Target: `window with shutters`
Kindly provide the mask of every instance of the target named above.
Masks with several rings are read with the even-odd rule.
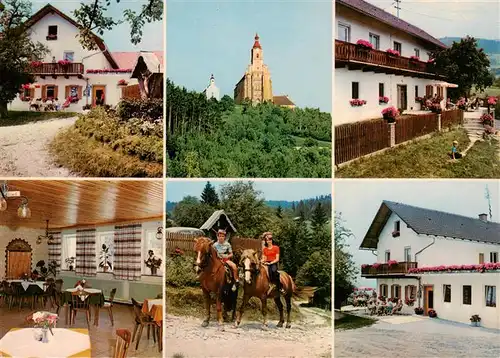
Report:
[[[427,85],[426,88],[426,96],[432,96],[433,94],[433,87],[431,85]]]
[[[417,288],[415,285],[409,285],[405,286],[405,299],[414,299],[416,298],[416,294]]]
[[[471,305],[472,286],[468,285],[464,285],[463,288],[463,304],[466,305]]]
[[[352,99],[359,99],[359,82],[352,82]]]
[[[496,286],[485,286],[485,303],[487,307],[496,307]]]
[[[399,52],[400,55],[402,55],[402,44],[398,42],[394,41],[394,44],[393,49]]]
[[[391,297],[394,299],[400,299],[401,297],[401,286],[397,284],[393,284],[391,287]]]
[[[48,85],[46,88],[46,98],[54,98],[55,96],[55,86],[53,85]]]
[[[490,262],[493,263],[497,263],[498,261],[498,252],[490,252]]]
[[[338,27],[337,34],[338,40],[349,42],[350,40],[350,26],[345,24],[339,23],[338,22]]]
[[[380,287],[380,295],[384,297],[388,297],[388,285],[386,284],[381,284]]]
[[[444,286],[443,284],[443,292],[444,302],[451,302],[451,285],[449,285],[445,284]]]

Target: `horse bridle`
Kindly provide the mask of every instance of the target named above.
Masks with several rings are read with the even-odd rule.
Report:
[[[195,262],[193,263],[193,267],[199,267],[201,271],[202,270],[204,269],[208,266],[211,255],[211,251],[209,250],[207,250],[203,256],[204,258],[200,264],[198,264]]]

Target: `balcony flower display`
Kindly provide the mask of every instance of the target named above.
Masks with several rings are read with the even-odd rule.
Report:
[[[409,58],[413,61],[419,62],[420,60],[421,59],[417,56],[414,55]]]
[[[376,269],[380,267],[382,265],[379,263],[375,263],[371,266],[375,269]]]
[[[361,267],[362,269],[366,268],[371,266],[367,264],[366,264],[362,264]]]
[[[364,105],[368,102],[365,100],[357,99],[353,99],[351,100],[350,101],[350,105],[353,107],[359,107]]]
[[[394,123],[396,119],[396,118],[399,114],[399,111],[393,106],[386,108],[381,112],[384,119],[388,120],[389,123]]]
[[[23,84],[22,87],[23,90],[30,89],[31,88],[31,84]]]
[[[379,97],[379,104],[385,104],[389,102],[389,98],[385,96],[381,96],[383,97]]]
[[[392,49],[387,49],[386,52],[390,55],[397,57],[401,56],[400,55],[399,51]]]
[[[406,298],[405,300],[405,304],[408,306],[412,307],[414,305],[415,299],[411,298]]]
[[[128,84],[128,82],[126,80],[122,79],[120,80],[119,80],[117,85],[120,86],[127,86]]]
[[[87,69],[86,73],[91,74],[104,74],[123,73],[131,73],[132,71],[132,69],[123,69],[119,68],[121,69]]]
[[[373,45],[368,41],[361,39],[359,39],[356,43],[357,46],[358,44],[358,48],[361,48],[369,50],[369,49],[373,49]]]
[[[494,119],[492,115],[485,113],[480,118],[481,121],[483,125],[487,125],[492,126],[493,122],[493,118]]]
[[[396,265],[399,263],[395,260],[389,260],[387,263],[389,266],[390,267],[394,265]]]
[[[500,271],[500,263],[484,263],[482,264],[458,265],[443,266],[445,265],[438,266],[434,266],[413,268],[408,269],[408,273],[414,273],[418,274],[420,273],[435,272],[443,272],[466,271],[474,271],[478,272],[493,271]]]
[[[60,60],[59,59],[58,64],[62,66],[67,66],[71,64],[72,62],[68,60]]]
[[[30,64],[31,66],[35,68],[40,67],[43,65],[43,62],[39,61],[32,61]]]

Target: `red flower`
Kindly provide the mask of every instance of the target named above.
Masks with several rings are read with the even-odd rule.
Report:
[[[369,48],[369,49],[373,49],[373,45],[368,41],[361,39],[357,41],[356,44],[362,47]]]
[[[400,55],[399,51],[391,49],[387,49],[386,52],[392,55],[399,57]]]

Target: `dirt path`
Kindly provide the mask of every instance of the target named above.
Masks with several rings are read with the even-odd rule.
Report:
[[[166,357],[215,357],[219,358],[226,357],[250,357],[254,358],[269,357],[330,357],[332,342],[332,331],[329,321],[318,311],[308,308],[300,308],[304,319],[300,322],[292,322],[292,327],[288,329],[275,327],[277,322],[271,321],[267,331],[262,331],[260,322],[250,322],[243,320],[240,328],[235,329],[226,323],[224,331],[218,331],[216,322],[211,322],[208,328],[202,328],[200,319],[185,317],[167,316],[165,323],[166,339]]]
[[[47,146],[50,142],[61,129],[69,127],[76,121],[77,117],[58,119],[42,121],[23,125],[2,127],[0,129],[0,176],[9,177],[9,176],[24,177],[67,177],[74,176],[65,168],[61,168],[54,164],[47,150]]]

